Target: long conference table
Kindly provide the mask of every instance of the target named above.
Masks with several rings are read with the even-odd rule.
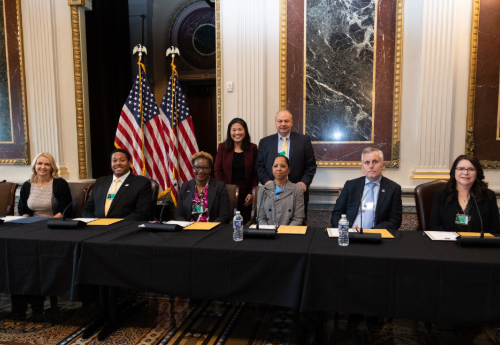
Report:
[[[383,239],[380,245],[354,243],[346,247],[338,246],[336,238],[329,238],[322,228],[308,228],[306,235],[278,235],[277,239],[246,239],[238,243],[232,240],[232,226],[222,225],[210,231],[150,232],[138,227],[141,222],[124,221],[108,226],[89,226],[80,230],[51,230],[46,227],[46,220],[30,224],[0,224],[0,293],[13,294],[64,295],[78,301],[80,287],[95,285],[132,288],[190,298],[263,303],[289,307],[303,312],[332,311],[457,324],[500,325],[500,248],[463,248],[452,242],[432,241],[420,231],[394,231],[395,239]]]

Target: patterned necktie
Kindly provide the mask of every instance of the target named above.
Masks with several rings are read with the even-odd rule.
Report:
[[[281,154],[285,156],[287,156],[287,137],[282,137],[283,141],[284,141],[281,148],[280,153]],[[284,152],[284,154],[281,153]]]
[[[374,224],[374,213],[375,211],[373,206],[374,206],[374,190],[375,182],[371,182],[367,184],[369,188],[366,195],[364,202],[364,204],[371,202],[372,204],[372,209],[370,210],[364,210],[363,219],[363,228],[366,229],[372,229]]]
[[[105,216],[107,216],[109,209],[113,200],[112,198],[108,198],[107,196],[105,204]],[[111,194],[115,194],[116,192],[117,186],[119,182],[121,182],[119,178],[117,178],[112,188],[108,193],[108,195]],[[113,197],[114,199],[114,196]]]

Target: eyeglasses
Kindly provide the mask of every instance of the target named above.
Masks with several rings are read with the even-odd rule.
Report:
[[[193,170],[196,172],[202,170],[205,172],[208,172],[210,170],[210,166],[201,166],[203,167],[197,166],[193,166]]]
[[[471,167],[472,168],[457,167],[456,169],[457,171],[462,172],[467,171],[471,173],[476,171],[476,169]]]

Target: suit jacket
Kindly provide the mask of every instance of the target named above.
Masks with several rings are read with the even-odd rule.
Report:
[[[313,149],[310,138],[306,135],[291,131],[290,136],[289,152],[290,162],[290,172],[288,176],[288,180],[294,183],[303,182],[308,188],[314,177],[317,166]],[[258,154],[255,168],[260,182],[264,185],[268,181],[274,181],[274,177],[272,171],[272,167],[274,160],[278,155],[278,134],[274,134],[260,140],[258,148]]]
[[[208,192],[208,200],[209,222],[218,222],[227,223],[231,220],[229,199],[229,195],[225,183],[221,181],[218,181],[214,178],[210,176]],[[178,196],[176,216],[176,219],[180,221],[190,221],[192,212],[192,202],[196,188],[196,180],[193,179],[183,184]]]
[[[388,178],[382,176],[380,186],[375,213],[375,222],[374,229],[384,229],[397,230],[401,226],[402,220],[402,195],[401,186]],[[339,197],[336,202],[334,209],[332,213],[331,222],[333,227],[337,227],[342,214],[345,214],[351,226],[356,219],[360,205],[360,193],[363,193],[365,184],[365,176],[359,178],[347,181]]]
[[[82,217],[87,218],[124,218],[128,220],[145,221],[150,220],[152,197],[151,180],[145,177],[134,175],[130,173],[117,192],[115,197],[112,202],[107,215],[104,214],[106,197],[109,189],[113,181],[113,175],[102,177],[97,179],[94,185],[93,190],[88,200],[85,204],[82,211]]]
[[[471,204],[470,213],[471,218],[468,226],[454,225],[458,207],[458,191],[456,191],[457,198],[450,202],[446,201],[447,197],[445,193],[445,187],[435,192],[431,213],[430,224],[431,230],[438,231],[466,231],[481,232],[481,222],[478,213],[478,208],[481,215],[484,231],[492,233],[499,231],[499,213],[495,194],[492,190],[488,190],[488,198],[478,203],[477,209],[472,197],[470,200]]]
[[[259,225],[295,225],[299,226],[303,225],[304,213],[304,200],[303,191],[301,187],[289,181],[287,181],[284,191],[280,194],[278,198],[275,197],[275,185],[274,181],[263,187],[259,188],[258,197],[258,204],[257,208],[258,212],[258,216],[257,220]]]
[[[218,148],[214,169],[215,177],[218,180],[228,184],[232,184],[232,166],[234,151],[227,151],[225,143],[221,143]],[[255,165],[257,157],[257,145],[251,143],[250,150],[244,151],[245,171],[245,176],[246,190],[240,190],[240,193],[251,194],[252,188],[258,185],[258,178],[255,169]]]

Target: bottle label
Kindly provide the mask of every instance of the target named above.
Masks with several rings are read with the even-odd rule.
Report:
[[[234,220],[233,222],[233,226],[236,227],[240,227],[244,224],[242,224],[242,220]]]
[[[349,226],[347,225],[339,225],[339,231],[347,231],[349,230]]]

